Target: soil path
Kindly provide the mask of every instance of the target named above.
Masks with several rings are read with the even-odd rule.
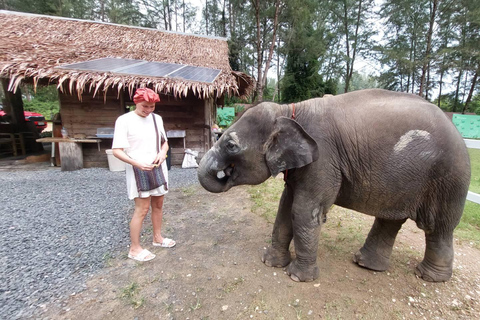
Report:
[[[126,251],[117,258],[107,261],[108,266],[89,280],[85,291],[72,294],[63,301],[45,307],[44,316],[54,319],[355,319],[480,319],[480,251],[469,244],[456,241],[454,275],[448,283],[428,283],[414,276],[414,268],[422,259],[424,247],[424,235],[413,223],[407,222],[399,233],[389,271],[380,273],[358,267],[352,261],[352,255],[362,245],[374,218],[337,207],[332,210],[322,230],[318,256],[321,277],[312,283],[295,283],[282,270],[268,267],[261,262],[261,254],[270,241],[272,225],[252,212],[247,187],[239,187],[222,194],[212,194],[196,186],[170,191],[165,203],[164,235],[178,240],[174,249],[157,249],[148,244],[151,240],[151,227],[146,225],[143,239],[146,247],[158,255],[152,262],[140,263],[126,258]]]

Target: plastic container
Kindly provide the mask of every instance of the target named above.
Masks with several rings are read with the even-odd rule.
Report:
[[[113,150],[111,149],[107,149],[106,152],[110,171],[125,171],[125,163],[113,155]]]
[[[68,133],[66,129],[64,128],[66,127],[62,127],[61,132],[63,138],[68,138]]]
[[[114,128],[97,128],[97,131],[96,136],[99,138],[113,138],[114,132]]]

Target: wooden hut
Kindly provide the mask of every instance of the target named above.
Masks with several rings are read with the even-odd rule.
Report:
[[[128,106],[133,105],[132,97],[137,87],[149,87],[160,94],[161,102],[157,104],[156,111],[163,117],[166,131],[185,133],[184,137],[169,139],[172,152],[171,164],[181,164],[185,148],[198,151],[201,157],[212,145],[211,128],[216,116],[216,106],[223,105],[224,95],[248,96],[253,88],[253,78],[239,72],[232,71],[228,59],[228,46],[225,38],[211,37],[162,31],[153,29],[5,11],[0,11],[0,42],[2,49],[0,53],[0,75],[10,96],[16,91],[21,82],[31,82],[34,86],[55,83],[59,91],[61,121],[71,137],[97,138],[97,128],[112,128],[117,117],[127,111]],[[108,165],[105,150],[111,147],[112,139],[102,138],[100,145],[83,143],[83,167],[104,167]],[[155,69],[123,68],[129,63],[148,66],[153,63],[183,68],[192,72],[183,75],[179,72],[155,73]],[[191,76],[197,70],[209,72],[215,76],[207,79]],[[88,68],[96,62],[97,68]],[[113,61],[115,67],[108,66]]]

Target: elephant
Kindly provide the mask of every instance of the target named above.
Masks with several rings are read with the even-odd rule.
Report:
[[[379,89],[368,89],[289,104],[280,105],[272,102],[262,102],[246,110],[223,134],[210,150],[201,159],[198,170],[198,178],[202,188],[215,193],[224,192],[237,185],[256,185],[283,172],[285,183],[272,233],[272,243],[263,254],[262,261],[268,266],[286,268],[286,273],[295,281],[312,281],[319,277],[317,255],[321,226],[329,209],[335,205],[376,217],[362,248],[354,254],[353,260],[358,266],[377,271],[385,271],[389,266],[390,255],[398,232],[408,218],[424,231],[426,246],[423,259],[415,268],[415,274],[426,281],[443,282],[451,277],[454,254],[453,245],[453,231],[461,219],[470,181],[470,162],[465,143],[456,128],[441,109],[416,95]],[[292,238],[295,255],[293,260],[290,250]]]

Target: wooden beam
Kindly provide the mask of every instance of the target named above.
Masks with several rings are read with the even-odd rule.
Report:
[[[20,88],[17,88],[16,92],[12,92],[8,90],[9,79],[5,78],[1,78],[2,85],[5,96],[5,112],[11,116],[11,122],[14,126],[16,132],[23,132],[28,131],[25,120],[23,103],[22,96]]]

